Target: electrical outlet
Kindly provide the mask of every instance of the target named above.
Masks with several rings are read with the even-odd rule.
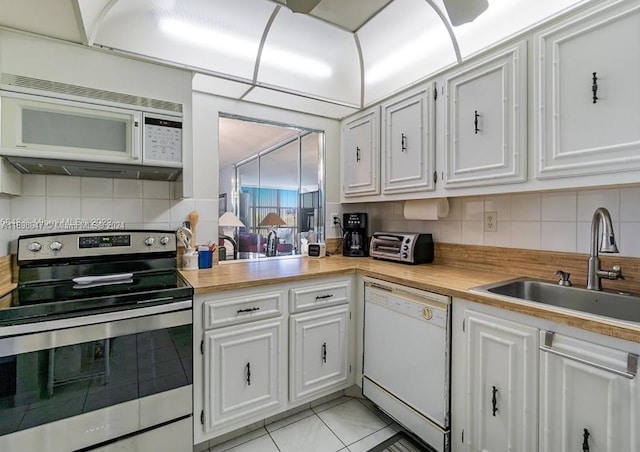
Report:
[[[340,218],[338,214],[336,213],[331,213],[332,223],[333,226],[335,227],[340,225]]]
[[[497,232],[497,212],[485,212],[484,217],[484,231],[487,232]]]

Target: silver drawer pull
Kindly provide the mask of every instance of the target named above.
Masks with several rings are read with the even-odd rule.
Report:
[[[328,295],[316,296],[315,299],[317,301],[331,298],[334,296],[331,294],[326,294]]]
[[[237,310],[237,314],[246,313],[252,312],[260,310],[260,307],[252,307],[254,308],[241,309]]]
[[[608,366],[590,361],[552,348],[555,333],[552,331],[545,331],[544,344],[539,346],[539,350],[546,352],[594,367],[606,371],[631,379],[635,378],[637,372],[638,362],[638,355],[630,353],[627,354],[627,370],[626,372],[615,369]]]
[[[545,345],[541,345],[540,350],[551,354],[560,356],[598,369],[613,373],[632,380],[636,377],[636,371],[630,372],[626,372],[601,364],[595,363],[586,359],[575,356],[550,348]],[[631,353],[629,353],[629,364],[635,362],[637,368],[638,356]]]

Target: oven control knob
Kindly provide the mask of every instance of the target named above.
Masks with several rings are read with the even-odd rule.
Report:
[[[50,250],[55,252],[56,251],[60,251],[63,245],[61,242],[57,241],[54,241],[49,244],[49,246]]]
[[[407,251],[408,250],[408,246],[406,245],[404,245],[403,248],[403,250]]]
[[[28,245],[27,249],[32,252],[38,252],[42,249],[42,245],[38,242],[32,242]]]
[[[169,243],[169,239],[170,240],[168,236],[162,236],[160,239],[160,244],[164,246],[165,246]]]
[[[408,254],[405,252],[403,252],[402,255],[403,258],[406,259],[408,258]]]
[[[144,244],[148,247],[152,247],[155,242],[155,239],[152,237],[148,237],[144,240]]]

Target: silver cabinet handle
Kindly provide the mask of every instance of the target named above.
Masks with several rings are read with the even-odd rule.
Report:
[[[545,331],[544,344],[538,347],[541,351],[553,354],[565,358],[593,367],[630,379],[635,378],[637,372],[638,362],[638,355],[630,353],[627,354],[627,372],[623,371],[576,356],[552,348],[555,333],[552,331]]]

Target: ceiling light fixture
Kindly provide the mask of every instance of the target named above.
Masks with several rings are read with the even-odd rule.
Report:
[[[247,39],[175,19],[164,18],[159,21],[159,28],[165,33],[179,39],[201,47],[208,47],[218,52],[248,60],[253,60],[257,57],[259,45],[258,41],[254,42]],[[304,75],[314,78],[329,78],[333,72],[331,67],[322,61],[270,46],[265,46],[261,58],[261,62],[269,66]]]

